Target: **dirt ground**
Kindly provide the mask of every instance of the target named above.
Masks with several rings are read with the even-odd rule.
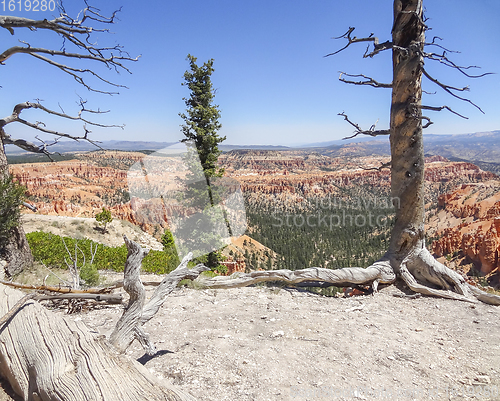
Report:
[[[401,292],[395,287],[385,288],[377,295],[346,298],[325,297],[293,289],[261,287],[250,287],[241,289],[211,290],[179,289],[169,296],[156,317],[144,327],[159,351],[155,357],[147,357],[136,341],[128,351],[128,355],[142,363],[164,381],[179,386],[201,400],[220,401],[345,400],[500,400],[500,311],[498,307],[425,297],[414,299],[399,298],[392,295]],[[70,319],[83,320],[93,331],[108,335],[122,312],[122,306],[101,306],[88,312],[66,315]],[[3,394],[0,400],[11,400]]]

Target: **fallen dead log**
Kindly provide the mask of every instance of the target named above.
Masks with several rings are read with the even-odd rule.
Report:
[[[0,284],[16,288],[22,289],[26,289],[40,291],[48,291],[62,293],[87,294],[100,294],[107,293],[111,292],[112,288],[104,287],[106,288],[91,288],[84,290],[78,289],[74,289],[69,287],[53,286],[42,285],[40,286],[25,284],[18,283],[9,281],[0,280]]]
[[[20,291],[6,286],[0,287],[0,375],[8,380],[13,390],[25,400],[42,401],[182,401],[195,401],[192,396],[174,387],[161,382],[140,364],[124,355],[125,345],[133,341],[138,331],[142,331],[142,324],[151,319],[163,302],[166,295],[177,285],[181,278],[194,278],[202,271],[208,269],[202,265],[192,270],[182,265],[165,278],[149,302],[140,314],[132,314],[139,309],[137,300],[142,299],[141,291],[136,301],[132,300],[121,319],[122,323],[131,322],[135,324],[131,332],[124,323],[116,329],[119,351],[104,337],[93,332],[81,321],[73,321],[64,316],[49,311],[32,299],[33,294],[24,297]],[[140,253],[139,246],[131,241],[125,240],[129,247],[126,270],[135,274],[125,276],[125,289],[141,288],[138,272],[142,260],[131,248]],[[150,344],[146,344],[151,349],[155,348]]]
[[[113,283],[103,288],[103,290],[110,291],[114,289],[122,288],[124,285],[124,280],[118,280]],[[141,281],[144,286],[159,286],[161,283],[161,281]]]
[[[38,301],[46,300],[73,299],[79,299],[94,300],[100,302],[106,302],[112,304],[121,304],[123,300],[122,295],[118,294],[62,294],[54,295],[40,294],[32,298]]]
[[[149,251],[144,249],[134,242],[129,240],[124,235],[124,239],[128,249],[128,255],[124,270],[124,289],[130,296],[129,303],[121,318],[116,325],[114,330],[110,336],[110,343],[120,352],[124,352],[133,341],[137,339],[149,355],[154,355],[156,352],[154,345],[150,342],[149,337],[141,327],[152,318],[158,311],[169,293],[173,291],[181,280],[186,279],[195,280],[202,272],[210,269],[201,264],[191,269],[186,266],[193,256],[190,252],[181,262],[179,266],[165,277],[155,291],[148,303],[145,305],[145,290],[140,278],[140,267],[143,259]]]

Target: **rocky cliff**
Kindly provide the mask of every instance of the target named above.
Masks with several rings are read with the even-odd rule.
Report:
[[[285,209],[306,203],[306,199],[332,197],[359,197],[366,193],[388,196],[390,187],[390,171],[379,167],[390,160],[386,157],[367,157],[333,158],[310,151],[233,151],[221,156],[220,161],[228,176],[238,181],[250,205],[262,208],[269,205]],[[76,160],[54,163],[19,164],[11,166],[11,170],[20,183],[27,187],[30,201],[37,206],[41,214],[93,217],[105,206],[111,210],[114,218],[126,220],[150,233],[162,233],[167,226],[167,211],[160,199],[145,200],[135,197],[130,198],[126,168],[146,156],[138,153],[118,152],[105,153],[95,152],[84,156],[85,160]],[[439,209],[432,223],[432,235],[443,237],[433,247],[436,255],[446,255],[462,251],[479,266],[484,274],[490,273],[498,267],[498,259],[500,203],[496,197],[500,191],[496,185],[498,177],[468,162],[452,162],[438,156],[426,159],[426,198],[429,205],[439,201]],[[153,193],[164,193],[172,188],[176,181],[171,178],[179,172],[179,157],[165,164],[165,158],[149,157],[148,168],[155,170],[155,174],[147,184]]]
[[[497,180],[488,182],[475,184],[464,184],[455,190],[440,196],[438,200],[438,212],[430,221],[429,225],[437,227],[434,235],[440,238],[432,243],[432,249],[436,256],[452,255],[465,257],[465,262],[472,262],[483,275],[491,275],[498,273],[500,246],[500,182]]]

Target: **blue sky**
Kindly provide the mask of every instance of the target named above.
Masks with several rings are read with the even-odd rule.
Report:
[[[76,110],[77,94],[87,99],[90,107],[112,110],[97,120],[104,123],[126,124],[125,129],[93,129],[94,139],[173,141],[183,138],[179,127],[182,121],[177,114],[185,109],[182,97],[188,95],[187,88],[181,86],[183,73],[188,68],[187,53],[197,56],[200,64],[210,58],[214,59],[213,83],[217,90],[216,101],[221,110],[222,135],[232,144],[294,144],[335,140],[352,133],[351,127],[336,114],[344,111],[355,121],[367,128],[376,121],[380,129],[388,127],[391,90],[347,85],[338,81],[338,71],[369,75],[382,82],[391,80],[391,57],[390,50],[373,59],[363,59],[365,44],[352,46],[341,54],[326,58],[322,56],[343,47],[344,41],[330,39],[341,35],[354,25],[358,37],[373,33],[383,41],[389,39],[392,22],[392,1],[351,0],[347,2],[329,0],[256,0],[249,2],[223,0],[155,1],[108,0],[99,2],[105,14],[123,5],[119,23],[111,27],[113,35],[98,34],[97,39],[101,45],[122,44],[133,56],[141,54],[140,60],[130,65],[133,75],[103,71],[106,78],[128,86],[117,96],[95,95],[75,83],[72,78],[26,55],[16,55],[0,67],[1,74],[0,105],[2,116],[8,115],[15,103],[41,98],[47,107],[58,108],[58,103],[69,113]],[[442,36],[444,46],[462,52],[451,56],[458,64],[482,66],[481,72],[491,71],[498,74],[472,80],[443,66],[427,64],[425,68],[444,82],[458,86],[470,85],[471,91],[467,95],[485,111],[484,115],[468,104],[455,100],[427,81],[423,89],[438,93],[425,96],[424,103],[438,106],[447,105],[470,117],[467,121],[447,112],[429,113],[435,123],[425,132],[436,134],[487,131],[500,129],[500,41],[500,3],[496,0],[455,0],[451,8],[449,0],[424,0],[431,29],[427,37]],[[18,30],[14,37],[2,30],[2,48],[17,44],[18,39],[27,41],[33,46],[61,46],[60,38],[44,33]],[[60,121],[29,111],[22,117],[47,123],[49,128],[65,130],[76,135],[81,131],[80,126]],[[6,128],[15,137],[33,138],[35,134],[23,126]],[[34,18],[52,18],[51,12],[17,12],[11,14]],[[78,0],[65,3],[68,10],[78,10],[82,6]]]

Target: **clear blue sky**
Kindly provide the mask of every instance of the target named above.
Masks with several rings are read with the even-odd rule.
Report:
[[[352,46],[341,54],[327,58],[323,56],[343,46],[343,40],[331,40],[354,26],[359,37],[373,33],[383,41],[389,39],[392,22],[392,1],[352,0],[348,1],[304,0],[256,0],[247,2],[230,0],[157,1],[106,0],[97,2],[105,14],[123,5],[119,23],[111,27],[113,35],[97,34],[100,45],[121,43],[133,55],[143,55],[138,62],[130,65],[133,75],[104,72],[105,77],[128,86],[119,96],[94,95],[78,85],[71,78],[26,55],[16,55],[0,67],[0,107],[2,116],[8,115],[15,103],[41,98],[47,107],[58,108],[58,103],[68,112],[76,110],[77,93],[87,99],[91,107],[111,110],[100,122],[126,124],[126,129],[93,130],[94,139],[174,141],[182,138],[179,127],[182,121],[177,114],[185,109],[182,97],[188,95],[187,88],[181,86],[183,74],[188,67],[186,56],[190,52],[201,63],[210,58],[215,59],[213,81],[217,89],[216,102],[221,108],[222,135],[232,144],[292,144],[335,140],[351,133],[351,127],[336,114],[343,111],[366,129],[379,118],[378,129],[388,127],[391,90],[347,85],[338,81],[338,70],[369,75],[384,83],[391,80],[391,57],[390,50],[373,59],[361,59],[366,45]],[[500,129],[500,23],[500,2],[496,0],[424,0],[431,29],[427,36],[442,36],[442,45],[462,52],[451,56],[459,64],[473,64],[498,74],[472,80],[443,66],[427,64],[427,69],[444,82],[458,86],[470,85],[472,91],[466,94],[485,111],[484,115],[468,104],[455,100],[427,81],[423,89],[438,93],[425,96],[424,103],[439,106],[445,104],[470,117],[467,121],[447,112],[429,113],[436,123],[426,133],[467,133]],[[17,39],[26,40],[33,46],[60,46],[61,40],[49,34],[19,30],[12,36],[2,29],[2,49],[17,44]],[[47,122],[49,128],[63,129],[78,135],[79,127],[28,111],[23,117]],[[12,136],[33,138],[34,134],[25,127],[7,127]],[[51,18],[52,13],[11,13],[36,18]],[[74,0],[65,3],[69,10],[80,9],[81,2]]]

